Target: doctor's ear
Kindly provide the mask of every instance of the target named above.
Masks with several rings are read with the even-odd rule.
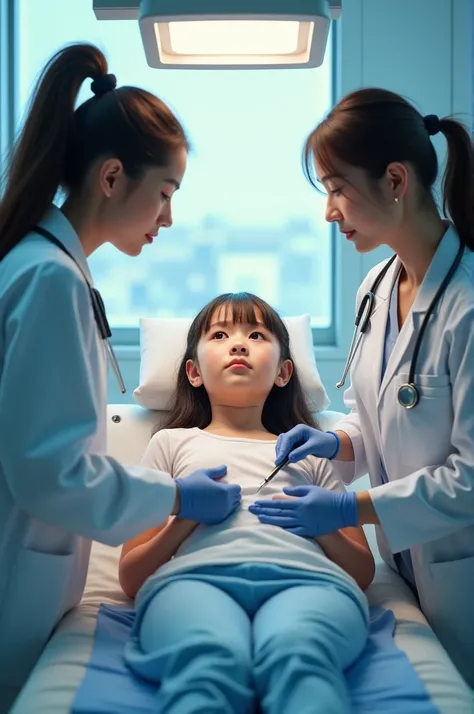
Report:
[[[284,360],[280,365],[279,370],[274,383],[278,387],[285,387],[289,382],[292,376],[293,372],[293,364],[291,360]]]
[[[200,372],[198,364],[192,360],[187,360],[186,365],[186,374],[190,383],[194,387],[199,387],[203,385],[203,381]]]
[[[407,191],[409,179],[409,173],[407,168],[403,163],[397,162],[393,162],[388,165],[385,173],[385,177],[390,195],[390,199],[397,202],[405,196]]]
[[[114,158],[105,160],[99,169],[99,180],[100,186],[104,194],[107,198],[111,197],[124,175],[123,165],[118,159]]]

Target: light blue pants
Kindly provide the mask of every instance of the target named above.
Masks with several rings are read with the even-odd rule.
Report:
[[[351,711],[343,670],[353,663],[364,647],[368,634],[367,614],[345,586],[317,574],[269,565],[246,564],[234,566],[207,568],[171,578],[148,601],[140,617],[135,645],[127,649],[127,663],[137,674],[158,684],[156,711],[162,714],[245,714],[254,712],[257,700],[264,714],[345,714]]]

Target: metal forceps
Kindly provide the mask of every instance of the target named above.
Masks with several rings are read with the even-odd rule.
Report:
[[[260,484],[256,492],[257,493],[275,477],[280,470],[287,466],[289,462],[289,458],[286,458],[281,464],[277,465],[269,475],[269,476],[264,479]]]

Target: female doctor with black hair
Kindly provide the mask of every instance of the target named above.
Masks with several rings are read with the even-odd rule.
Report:
[[[69,46],[55,55],[43,70],[10,164],[0,208],[0,642],[0,704],[7,687],[20,687],[61,616],[79,602],[84,588],[92,539],[115,546],[164,521],[171,514],[209,524],[224,520],[240,502],[240,487],[217,482],[225,473],[225,467],[198,471],[175,483],[169,475],[142,467],[126,468],[105,454],[106,356],[108,330],[99,296],[94,291],[86,258],[103,243],[110,242],[123,253],[137,256],[162,227],[171,226],[170,200],[184,177],[188,145],[182,126],[165,104],[148,92],[132,87],[116,88],[115,76],[108,74],[106,58],[95,46],[85,44]],[[78,93],[85,79],[92,78],[93,97],[74,110]],[[59,188],[67,193],[61,210],[52,204]]]
[[[291,463],[310,455],[330,459],[346,483],[369,473],[372,486],[367,492],[338,494],[316,487],[286,489],[286,500],[258,501],[251,509],[265,523],[280,526],[310,538],[351,526],[375,523],[380,553],[386,562],[401,574],[418,596],[422,610],[466,681],[474,687],[474,170],[473,147],[465,129],[451,118],[424,117],[400,96],[380,89],[362,89],[344,97],[307,139],[304,155],[306,174],[311,179],[313,167],[328,196],[326,216],[361,254],[387,244],[395,253],[392,260],[372,268],[358,291],[355,309],[361,320],[349,358],[351,385],[344,397],[350,412],[330,433],[300,425],[279,437],[276,448],[276,464],[288,457]],[[443,211],[449,222],[440,217],[433,195],[439,163],[430,137],[441,131],[449,148],[443,186]]]

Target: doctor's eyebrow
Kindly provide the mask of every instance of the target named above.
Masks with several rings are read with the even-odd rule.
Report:
[[[176,179],[170,178],[165,178],[164,181],[172,185],[177,189],[175,190],[179,190],[180,186],[180,184]]]
[[[319,179],[318,180],[319,183],[323,184],[328,181],[335,179],[344,179],[343,175],[337,174],[328,174]]]

